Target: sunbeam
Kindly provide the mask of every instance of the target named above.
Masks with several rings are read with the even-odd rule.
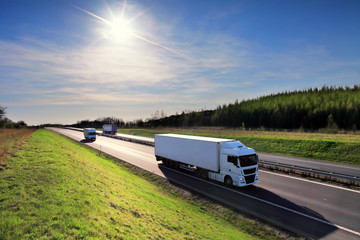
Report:
[[[95,18],[96,19],[97,19],[106,24],[110,24],[111,23],[107,20],[93,13],[91,13],[91,12],[81,8],[75,5],[72,5],[72,6],[85,13]]]
[[[181,55],[181,54],[168,47],[165,46],[159,43],[157,43],[142,37],[132,32],[130,32],[130,34],[137,38],[142,40],[153,45],[160,47],[175,54],[180,55]]]

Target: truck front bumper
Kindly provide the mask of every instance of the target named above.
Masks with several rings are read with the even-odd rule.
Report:
[[[258,183],[258,175],[257,173],[255,174],[244,176],[240,176],[238,181],[234,181],[233,184],[235,186],[241,187],[251,185],[257,183]]]

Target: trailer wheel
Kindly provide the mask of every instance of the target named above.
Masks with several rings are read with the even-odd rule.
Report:
[[[175,161],[171,161],[171,166],[172,168],[177,170],[179,167],[179,162]]]
[[[233,181],[231,177],[230,176],[226,176],[225,179],[225,181],[224,181],[226,185],[231,186],[233,185]]]

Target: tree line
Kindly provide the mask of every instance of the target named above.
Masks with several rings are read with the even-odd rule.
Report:
[[[331,87],[325,86],[321,88],[312,88],[300,91],[284,92],[260,97],[250,100],[235,101],[234,103],[226,104],[219,106],[214,110],[194,111],[170,116],[158,119],[151,119],[141,124],[146,127],[180,127],[209,126],[237,127],[248,128],[285,129],[302,129],[316,130],[324,128],[335,128],[353,130],[360,130],[360,85],[355,85],[352,87]]]
[[[186,110],[179,114],[168,116],[162,111],[157,111],[149,118],[144,120],[140,119],[132,121],[125,122],[121,119],[113,117],[109,117],[99,118],[93,121],[87,120],[80,121],[70,126],[82,128],[88,127],[101,128],[105,124],[114,124],[120,127],[129,128],[181,127],[216,126],[249,129],[294,129],[315,130],[327,128],[333,129],[356,130],[360,130],[360,85],[355,85],[352,87],[339,87],[325,86],[321,88],[311,88],[306,90],[277,93],[248,100],[236,101],[233,103],[221,105],[213,110],[206,110],[194,111]]]
[[[111,124],[116,125],[120,127],[125,125],[125,122],[121,119],[113,117],[102,117],[92,121],[90,120],[85,120],[77,121],[77,123],[70,125],[71,127],[82,128],[95,128],[99,129],[103,127],[103,125],[107,124]]]

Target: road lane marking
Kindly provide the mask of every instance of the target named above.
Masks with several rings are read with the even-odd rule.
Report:
[[[259,172],[263,172],[269,174],[271,174],[279,176],[293,179],[297,180],[311,183],[320,185],[324,185],[325,186],[339,189],[353,192],[358,193],[360,193],[360,191],[352,189],[342,187],[325,183],[318,182],[316,181],[312,181],[310,180],[297,177],[291,176],[284,174],[277,173],[261,170],[259,170]]]

